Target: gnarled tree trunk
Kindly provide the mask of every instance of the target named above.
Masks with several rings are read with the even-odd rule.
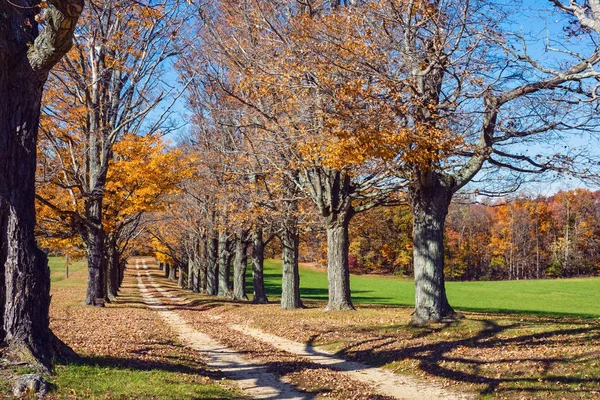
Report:
[[[111,301],[115,301],[118,294],[119,283],[120,265],[119,252],[116,243],[110,238],[106,248],[106,274],[105,278],[106,282],[106,297]]]
[[[8,345],[11,353],[24,361],[48,367],[52,356],[51,333],[49,328],[50,276],[46,255],[38,248],[34,237],[35,215],[34,199],[35,193],[36,151],[42,92],[49,71],[70,48],[75,26],[83,7],[83,1],[50,0],[51,7],[46,12],[46,28],[40,36],[35,16],[39,11],[37,1],[25,0],[16,0],[11,2],[0,2],[0,247],[0,304],[3,310],[3,331],[0,335]]]
[[[183,265],[178,263],[178,286],[182,288],[185,288],[185,270]]]
[[[264,304],[268,303],[268,299],[266,293],[264,281],[264,244],[262,228],[258,227],[252,231],[252,248],[251,253],[253,280],[253,289],[254,293],[253,298],[253,303],[258,304]]]
[[[208,257],[208,245],[207,240],[201,237],[200,242],[202,251],[198,254],[196,259],[198,275],[198,291],[201,293],[207,293],[207,279]]]
[[[444,268],[444,244],[443,239],[445,218],[446,218],[453,193],[442,180],[434,173],[430,173],[419,181],[412,183],[408,190],[413,214],[413,251],[415,286],[415,310],[411,321],[415,324],[424,324],[430,322],[437,322],[447,318],[454,318],[458,316],[448,302],[445,289]]]
[[[188,279],[187,280],[187,289],[193,291],[194,291],[194,282],[195,278],[194,263],[194,256],[191,254],[188,255],[187,266],[187,271],[188,269],[187,275]]]

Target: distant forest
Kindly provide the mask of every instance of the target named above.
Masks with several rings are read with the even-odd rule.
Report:
[[[600,274],[600,191],[593,192],[585,189],[567,190],[548,197],[520,197],[500,203],[459,203],[460,199],[452,204],[445,225],[445,273],[448,280],[505,280],[572,277],[596,275]],[[350,225],[350,249],[349,262],[352,273],[379,273],[411,276],[413,272],[412,261],[412,217],[408,207],[379,207],[355,216]],[[303,235],[300,252],[302,260],[326,265],[326,233],[317,234],[311,232]],[[272,242],[268,249],[271,257],[280,254],[280,243]]]

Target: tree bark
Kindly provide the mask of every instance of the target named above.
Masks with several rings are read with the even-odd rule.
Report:
[[[233,293],[233,300],[248,300],[246,292],[246,280],[247,258],[247,246],[244,240],[244,232],[242,231],[236,235],[235,244],[234,272]]]
[[[88,215],[87,214],[88,225],[86,230],[85,241],[87,254],[88,272],[88,280],[85,303],[86,305],[104,306],[105,290],[104,272],[105,266],[105,234],[101,222],[102,202],[102,198],[89,199],[94,204],[90,204],[86,207]]]
[[[230,267],[229,263],[230,253],[228,247],[227,232],[220,230],[218,238],[218,264],[219,268],[218,273],[218,296],[223,297],[231,297],[230,284]]]
[[[217,295],[218,291],[218,285],[219,267],[218,262],[219,246],[219,242],[216,231],[212,230],[207,238],[208,257],[207,274],[207,289],[206,291],[208,295]]]
[[[187,266],[188,272],[187,277],[188,275],[187,284],[187,289],[191,291],[194,291],[194,282],[195,278],[194,263],[194,257],[191,253],[188,256]]]
[[[201,293],[207,293],[207,279],[208,257],[208,244],[206,239],[201,237],[200,239],[200,243],[202,247],[202,251],[198,254],[197,253],[196,262],[198,281],[198,291]]]
[[[346,215],[340,214],[335,222],[328,224],[326,229],[327,233],[328,279],[328,303],[324,311],[355,310],[351,300],[350,283],[350,277],[348,259],[349,238],[348,231],[350,216],[348,212]]]
[[[124,273],[126,268],[127,263],[126,260],[122,260],[121,258],[119,266],[119,275],[118,284],[119,290],[122,285],[124,277]]]
[[[3,330],[0,335],[9,346],[9,351],[19,359],[45,368],[49,366],[53,353],[49,326],[50,276],[46,255],[38,248],[34,237],[35,217],[34,201],[35,197],[36,150],[42,93],[49,71],[70,48],[75,26],[83,7],[82,1],[49,0],[51,6],[46,13],[47,26],[40,36],[36,19],[38,1],[21,0],[13,2],[0,2],[0,250],[0,306],[2,306]]]
[[[409,188],[409,194],[413,215],[413,250],[415,285],[415,309],[412,319],[413,324],[425,324],[429,322],[437,322],[450,318],[460,317],[452,308],[448,302],[445,289],[444,268],[444,245],[443,240],[445,220],[453,193],[442,180],[435,173],[430,173],[420,182],[413,183]]]
[[[185,288],[185,269],[184,269],[182,264],[179,264],[178,267],[178,286],[182,288]]]
[[[119,257],[119,252],[116,245],[111,239],[107,245],[106,266],[106,292],[107,298],[111,301],[115,301],[118,294],[120,262]]]
[[[170,268],[168,263],[162,263],[163,265],[163,269],[165,278],[169,278],[170,274]]]
[[[284,223],[281,235],[282,251],[282,282],[281,309],[287,310],[294,309],[303,308],[303,304],[300,297],[298,258],[299,237],[296,216],[287,218]]]
[[[253,288],[254,294],[253,299],[253,303],[258,304],[264,304],[268,303],[268,299],[266,293],[264,281],[264,244],[262,228],[258,227],[254,229],[252,236],[252,249],[251,256],[252,260],[253,284]]]
[[[176,270],[177,267],[174,264],[172,265],[168,263],[166,264],[169,270],[168,279],[170,281],[175,282],[177,281]]]

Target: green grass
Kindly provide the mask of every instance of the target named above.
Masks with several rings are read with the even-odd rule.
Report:
[[[578,278],[573,279],[471,282],[450,282],[446,284],[449,301],[457,310],[484,312],[516,313],[551,316],[572,316],[590,318],[600,317],[600,278]],[[350,278],[353,303],[410,306],[414,306],[414,280],[399,277],[363,276],[354,275]],[[308,299],[327,300],[327,273],[306,268],[300,268],[301,297]],[[278,297],[281,293],[281,261],[265,260],[265,283],[268,295]]]
[[[69,268],[69,278],[66,278],[65,258],[61,257],[49,257],[48,262],[51,273],[51,283],[54,284],[65,280],[67,281],[71,280],[73,284],[67,284],[67,282],[63,282],[58,286],[76,286],[81,283],[80,271],[86,269],[86,260],[71,261]]]
[[[194,382],[194,378],[191,374],[188,381],[183,380],[180,373],[166,371],[157,369],[149,370],[142,370],[94,365],[84,365],[72,364],[67,366],[57,366],[57,373],[52,381],[56,388],[52,393],[52,397],[64,398],[101,399],[207,399],[228,399],[239,398],[239,395],[216,384],[211,384]]]

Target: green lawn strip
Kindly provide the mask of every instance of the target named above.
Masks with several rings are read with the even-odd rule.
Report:
[[[72,261],[69,266],[69,279],[66,278],[65,258],[61,257],[49,257],[48,262],[50,269],[52,286],[57,285],[56,287],[72,287],[81,284],[82,280],[82,270],[85,270],[87,265],[85,260]]]
[[[51,395],[52,398],[78,398],[93,399],[97,398],[124,399],[134,398],[139,399],[231,399],[240,398],[240,394],[231,391],[214,383],[199,382],[199,378],[192,374],[155,369],[145,370],[106,366],[81,364],[57,365],[55,375],[50,378],[55,388]]]
[[[577,278],[573,279],[464,282],[447,282],[447,290],[450,303],[457,309],[467,311],[509,313],[517,313],[547,316],[565,316],[591,318],[600,318],[600,278]],[[414,306],[414,282],[409,279],[392,276],[388,277],[376,276],[352,275],[351,280],[352,299],[355,303],[406,306]],[[327,300],[327,277],[325,272],[307,268],[300,268],[301,296],[306,299]],[[268,295],[272,297],[279,297],[281,293],[281,263],[277,260],[265,260],[265,283]]]

